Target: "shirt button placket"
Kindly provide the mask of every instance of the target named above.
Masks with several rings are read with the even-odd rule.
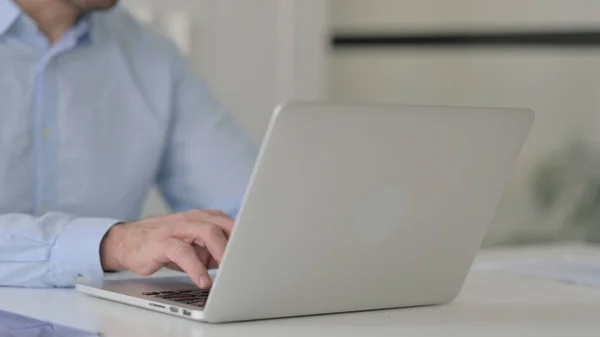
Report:
[[[36,159],[36,207],[39,214],[48,213],[51,209],[55,192],[57,148],[56,147],[56,137],[53,136],[56,125],[57,111],[57,96],[53,70],[51,66],[51,57],[45,57],[40,63],[36,76],[35,129]]]

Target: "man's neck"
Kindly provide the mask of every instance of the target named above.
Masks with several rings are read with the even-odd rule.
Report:
[[[47,37],[50,44],[54,45],[60,38],[76,21],[80,14],[75,7],[70,6],[64,2],[59,0],[42,1],[34,0],[14,0],[17,5],[37,24],[39,30]]]

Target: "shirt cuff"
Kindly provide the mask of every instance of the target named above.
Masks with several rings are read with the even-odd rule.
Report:
[[[60,287],[69,287],[75,285],[79,277],[84,277],[87,281],[98,282],[102,280],[104,276],[104,272],[101,264],[100,253],[100,244],[109,229],[122,220],[99,218],[77,218],[72,221],[70,225],[58,238],[53,248],[52,259],[54,266],[54,283]]]

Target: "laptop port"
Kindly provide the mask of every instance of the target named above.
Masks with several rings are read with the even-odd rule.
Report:
[[[164,309],[166,309],[166,307],[165,306],[153,303],[149,303],[150,306],[156,307]]]
[[[191,316],[191,311],[185,310],[184,308],[183,313],[183,315],[187,316]]]
[[[179,311],[179,309],[175,307],[171,306],[170,309],[170,311],[174,313],[178,313]]]

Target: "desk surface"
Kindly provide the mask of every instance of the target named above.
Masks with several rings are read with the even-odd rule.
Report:
[[[107,337],[200,336],[346,336],[493,336],[598,336],[600,329],[600,289],[563,284],[551,281],[490,271],[472,270],[459,297],[451,305],[308,317],[216,325],[195,322],[86,296],[71,289],[26,289],[0,288],[0,309],[6,310],[79,328],[96,331]],[[538,257],[549,258],[573,255],[600,260],[600,248],[577,245],[562,245],[481,251],[475,263],[508,259]]]

